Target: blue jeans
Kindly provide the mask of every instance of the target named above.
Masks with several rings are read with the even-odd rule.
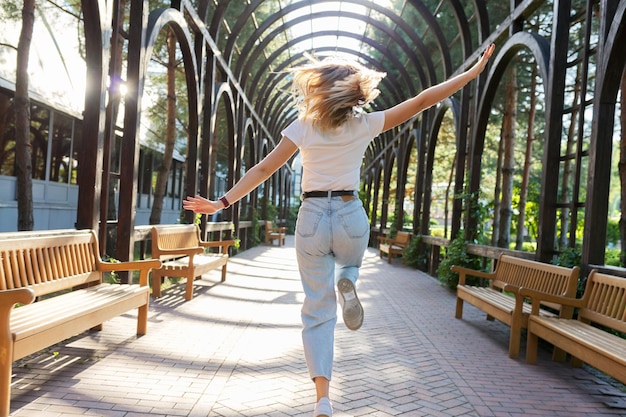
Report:
[[[337,301],[335,289],[336,281],[340,278],[347,278],[356,283],[369,238],[369,222],[361,201],[355,197],[347,201],[344,197],[310,198],[304,199],[300,208],[297,221],[295,243],[298,264],[305,296],[301,312],[303,327],[302,334],[305,358],[311,378],[320,376],[331,380],[334,349],[334,331],[337,319]]]

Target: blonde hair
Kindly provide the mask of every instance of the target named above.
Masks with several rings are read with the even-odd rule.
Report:
[[[363,106],[373,101],[381,93],[377,88],[380,81],[385,77],[387,73],[371,70],[356,62],[334,57],[290,69],[293,75],[292,91],[296,100],[300,119],[310,121],[317,128],[324,131],[339,127],[361,110]]]

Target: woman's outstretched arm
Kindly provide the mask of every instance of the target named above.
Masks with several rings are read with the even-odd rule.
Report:
[[[391,129],[403,123],[424,110],[436,104],[445,99],[459,90],[472,80],[478,76],[484,69],[496,46],[491,44],[485,51],[477,63],[468,70],[439,84],[435,85],[424,90],[416,96],[401,103],[389,109],[384,111],[385,117],[384,131]]]
[[[277,170],[288,161],[291,156],[297,151],[297,147],[292,141],[284,136],[275,149],[270,152],[264,159],[247,171],[244,175],[224,196],[231,205],[249,193],[270,177]],[[215,201],[199,196],[189,196],[183,202],[183,209],[190,210],[202,214],[212,214],[224,208],[224,203],[219,200]]]

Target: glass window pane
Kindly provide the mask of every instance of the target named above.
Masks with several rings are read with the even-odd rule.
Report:
[[[71,170],[70,162],[73,124],[71,118],[56,112],[54,116],[51,149],[50,172],[50,181],[64,183],[68,183]]]
[[[12,97],[0,91],[0,175],[10,176],[14,176],[15,164],[15,139],[13,101]]]
[[[72,148],[71,172],[70,179],[70,184],[77,184],[78,169],[79,161],[80,161],[79,157],[82,144],[82,121],[76,120],[74,123],[74,128]]]
[[[49,110],[34,103],[31,107],[31,146],[32,176],[33,179],[46,180],[47,162],[47,153],[49,136],[50,116]]]

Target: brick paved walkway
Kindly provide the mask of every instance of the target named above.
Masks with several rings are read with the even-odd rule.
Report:
[[[14,369],[11,416],[118,416],[122,417],[158,416],[312,416],[315,395],[305,367],[301,345],[299,313],[302,296],[291,237],[284,248],[258,246],[235,257],[230,262],[227,282],[220,284],[217,270],[196,283],[196,295],[191,302],[182,302],[182,289],[173,288],[151,305],[148,335],[136,339],[134,313],[106,322],[103,332],[87,333],[30,358]],[[371,248],[366,255],[358,290],[367,315],[362,329],[352,333],[339,322],[336,334],[336,362],[331,394],[337,417],[356,416],[626,416],[626,394],[595,373],[551,362],[546,348],[541,354],[536,367],[507,357],[508,328],[497,322],[487,322],[481,312],[467,305],[463,320],[454,320],[454,295],[431,278],[396,261],[390,266]]]

